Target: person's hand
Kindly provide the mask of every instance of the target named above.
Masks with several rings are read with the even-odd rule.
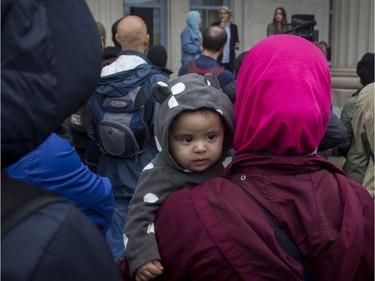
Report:
[[[224,29],[227,23],[226,23],[225,19],[221,19],[220,25],[219,26]]]
[[[151,261],[144,264],[139,268],[137,270],[135,276],[135,280],[138,281],[147,281],[152,279],[163,273],[163,268],[159,260],[153,260],[155,261]]]

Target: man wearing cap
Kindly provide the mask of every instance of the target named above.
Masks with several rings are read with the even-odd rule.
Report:
[[[343,144],[339,146],[339,152],[346,157],[343,169],[347,176],[362,184],[368,164],[368,158],[356,149],[355,140],[353,130],[352,121],[356,104],[359,94],[365,86],[373,82],[374,82],[374,53],[366,53],[357,64],[357,74],[363,87],[359,89],[348,99],[343,108],[340,118],[341,120],[347,128],[348,132],[347,138]]]
[[[172,73],[173,75],[173,71],[172,71],[166,67],[168,56],[167,52],[164,46],[160,45],[154,45],[149,48],[147,52],[147,56],[152,63],[158,68],[161,73],[166,75],[169,78]]]

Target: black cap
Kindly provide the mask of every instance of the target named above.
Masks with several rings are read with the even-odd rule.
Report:
[[[362,84],[365,86],[370,83],[374,82],[374,53],[366,53],[357,64],[357,73],[360,78]]]

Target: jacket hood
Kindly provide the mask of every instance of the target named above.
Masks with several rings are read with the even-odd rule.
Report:
[[[329,68],[326,59],[320,49],[306,39],[293,35],[277,35],[268,37],[257,44],[248,52],[241,66],[237,80],[235,112],[236,131],[234,139],[234,148],[236,153],[265,151],[280,155],[291,155],[310,154],[315,152],[326,130],[330,113],[330,90],[331,84]]]
[[[186,22],[187,26],[191,27],[197,34],[199,31],[199,25],[198,21],[200,17],[200,13],[197,11],[189,11],[186,16]]]
[[[152,88],[153,96],[158,104],[155,123],[155,138],[158,149],[162,158],[168,163],[176,167],[178,167],[173,158],[169,153],[168,146],[168,140],[169,128],[174,118],[183,111],[190,110],[195,110],[201,108],[207,108],[212,109],[219,113],[223,118],[226,124],[226,131],[223,146],[223,152],[232,148],[234,129],[233,105],[225,93],[220,88],[218,80],[213,74],[209,73],[203,76],[193,73],[185,75],[179,77],[166,83],[160,82],[154,84]]]
[[[97,94],[113,97],[123,96],[127,92],[142,84],[149,79],[151,75],[160,73],[151,63],[145,55],[137,51],[123,51],[118,56],[117,60],[103,68],[101,74],[101,78],[95,90]]]
[[[98,81],[101,67],[101,45],[97,27],[85,1],[81,0],[53,1],[39,1],[3,0],[1,4],[1,27],[2,37],[7,39],[1,41],[1,117],[2,121],[1,134],[2,167],[8,166],[39,145],[55,130],[64,122],[65,118],[79,109],[88,99],[92,93]]]

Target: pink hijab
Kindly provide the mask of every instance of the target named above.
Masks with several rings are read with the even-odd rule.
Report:
[[[306,39],[293,35],[274,35],[262,40],[251,49],[246,56],[241,66],[237,81],[237,94],[235,106],[235,113],[236,131],[234,139],[234,148],[237,154],[253,152],[266,151],[279,155],[303,155],[310,154],[315,152],[326,130],[330,113],[330,88],[331,84],[329,68],[326,59],[320,49]]]

